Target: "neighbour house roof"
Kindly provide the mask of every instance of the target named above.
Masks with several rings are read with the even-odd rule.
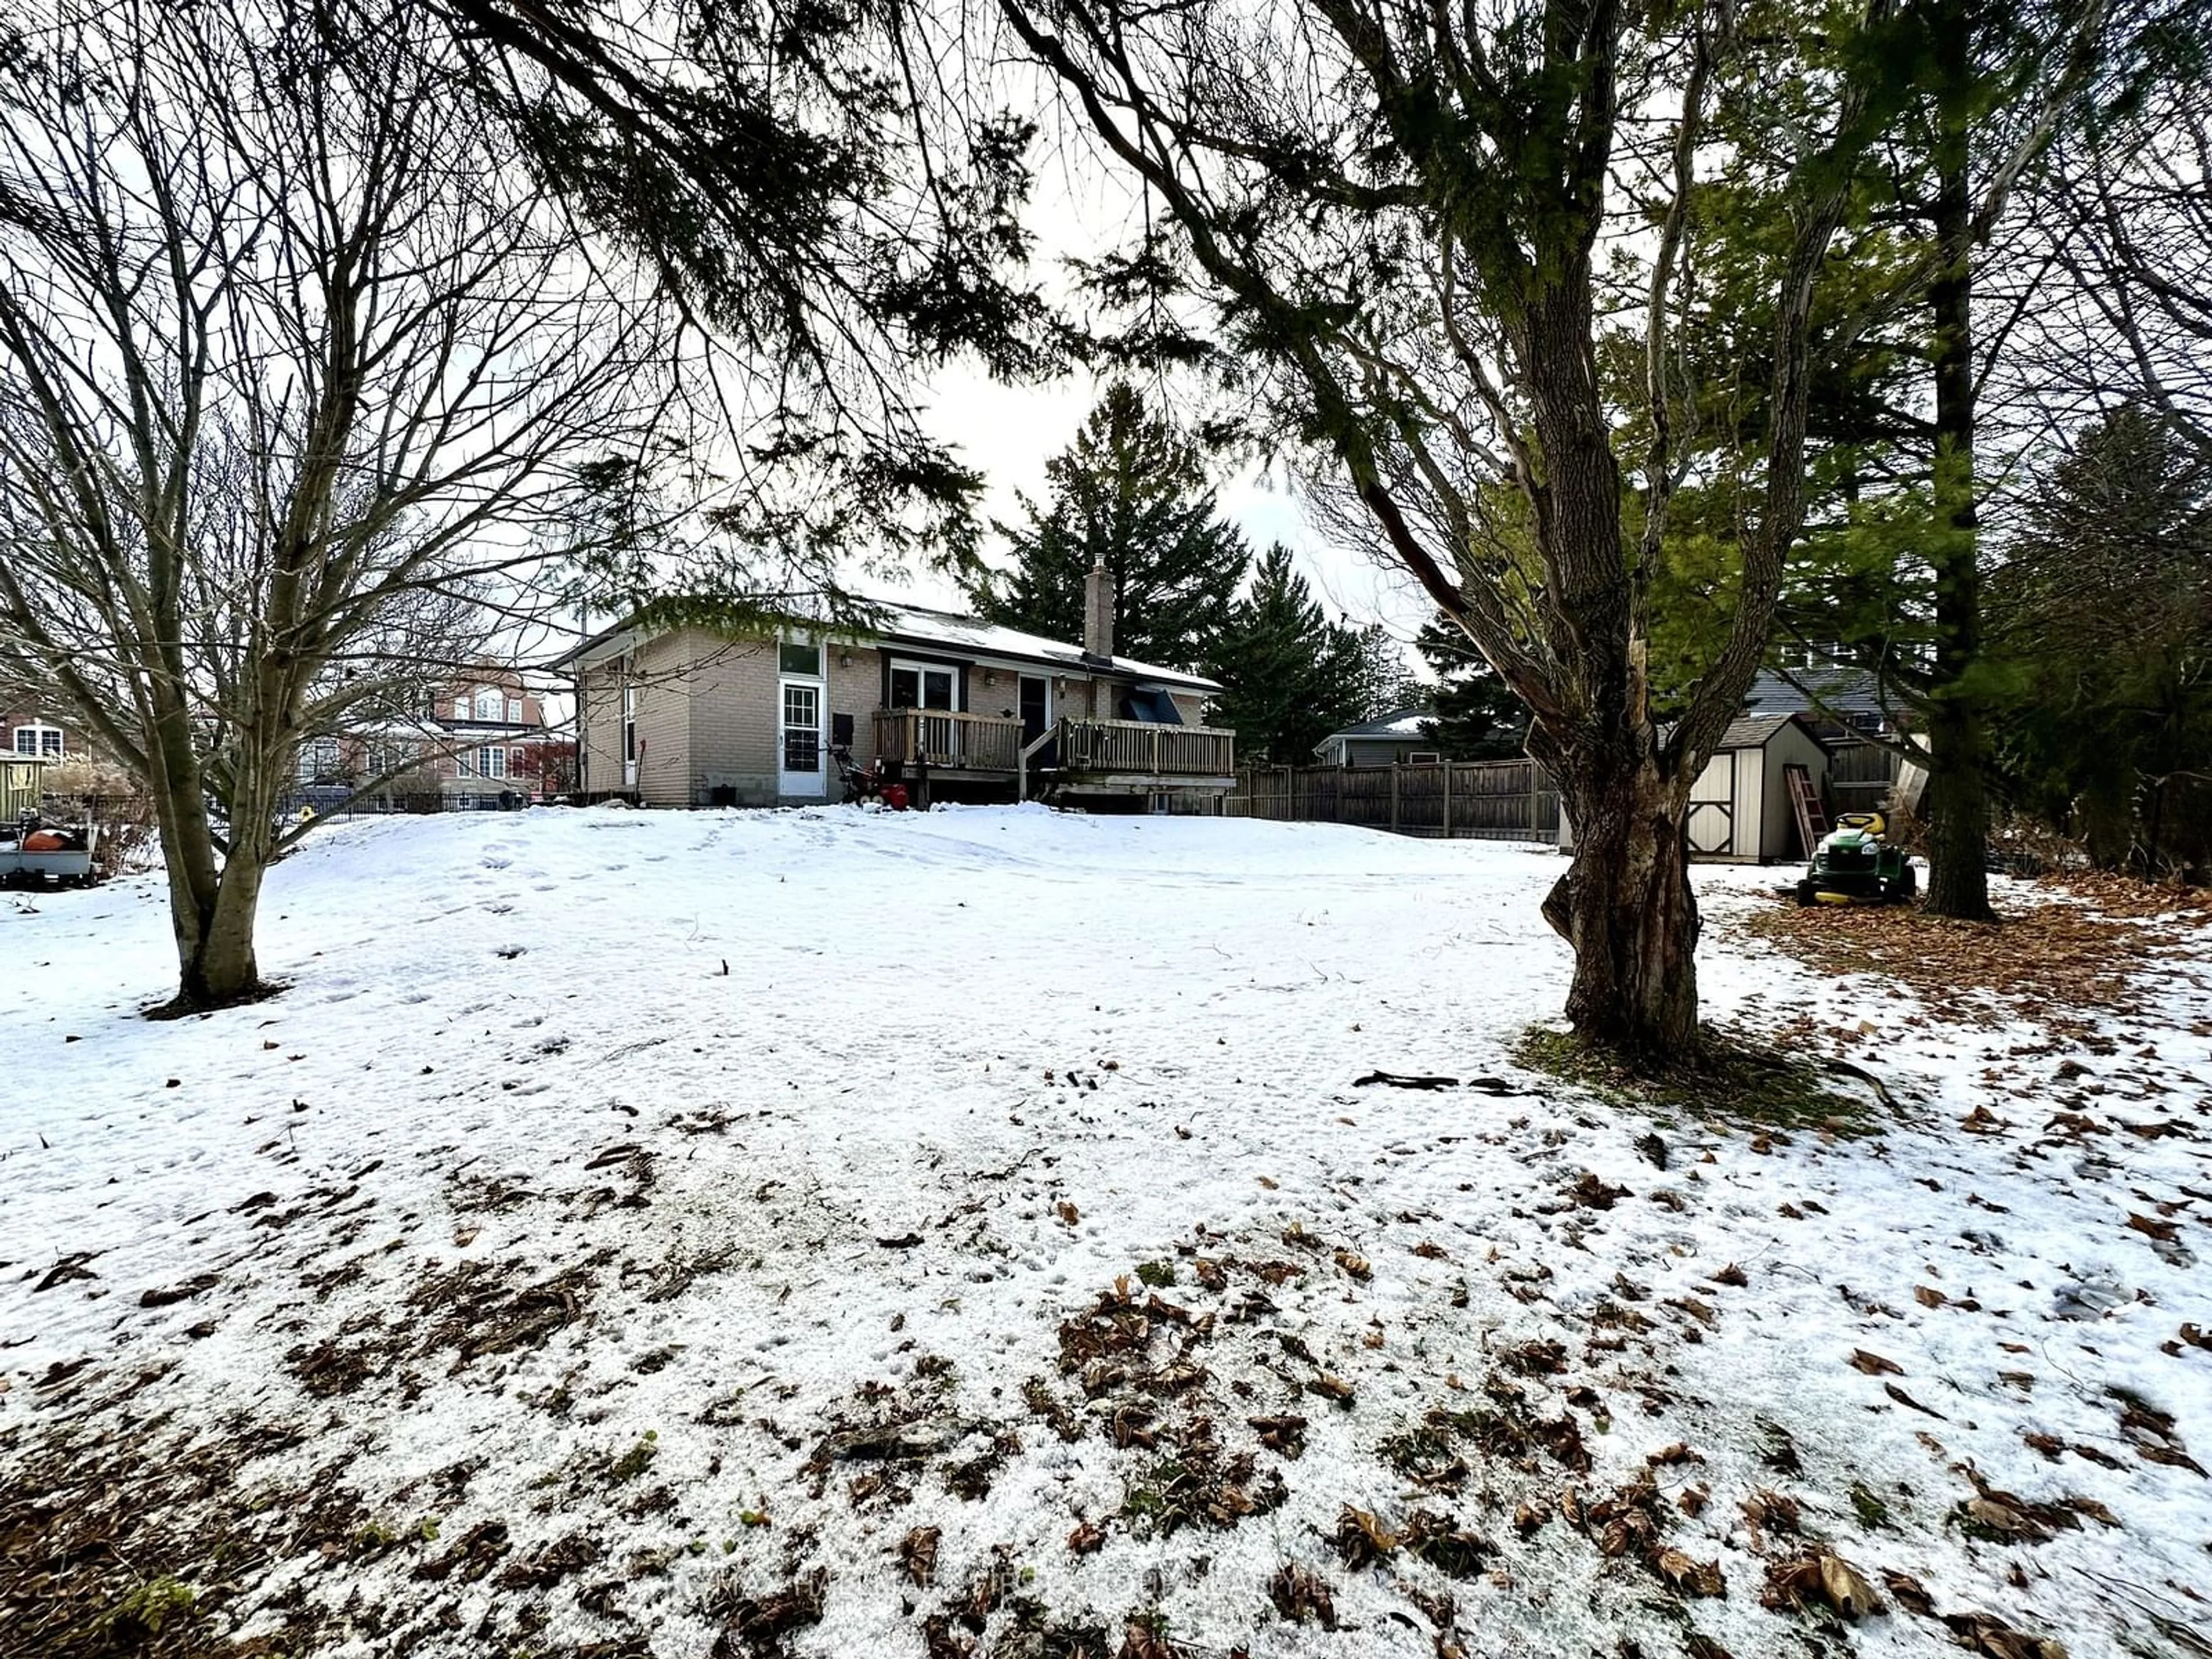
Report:
[[[1413,739],[1424,737],[1423,726],[1434,722],[1437,717],[1432,708],[1419,705],[1407,707],[1370,720],[1357,723],[1332,732],[1322,740],[1324,744],[1340,739],[1361,738],[1400,738]]]
[[[1778,671],[1761,669],[1755,677],[1746,697],[1746,713],[1755,714],[1802,713],[1816,718],[1863,714],[1887,718],[1876,677],[1868,670],[1855,667],[1828,665],[1792,670],[1787,677]]]
[[[1099,674],[1189,690],[1220,690],[1219,683],[1204,677],[1118,656],[1103,659],[1086,655],[1079,646],[983,622],[972,617],[909,604],[875,601],[870,606],[880,620],[878,628],[853,636],[871,644],[918,647],[963,655],[1039,664],[1062,673]],[[635,642],[627,621],[595,633],[547,666],[557,670],[608,656]]]

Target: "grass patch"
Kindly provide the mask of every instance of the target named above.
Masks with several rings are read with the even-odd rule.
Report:
[[[1889,1524],[1889,1511],[1887,1504],[1863,1482],[1853,1482],[1849,1490],[1849,1496],[1863,1528],[1869,1531],[1879,1529]]]
[[[119,1647],[137,1646],[160,1634],[165,1626],[189,1618],[198,1597],[192,1587],[165,1574],[137,1587],[101,1615],[97,1626],[101,1634]]]
[[[1880,1128],[1872,1089],[1852,1084],[1826,1062],[1774,1050],[1737,1032],[1705,1027],[1699,1054],[1693,1060],[1664,1066],[1633,1066],[1618,1054],[1548,1027],[1530,1026],[1510,1050],[1514,1061],[1530,1071],[1579,1086],[1615,1106],[1641,1111],[1668,1122],[1691,1121],[1710,1125],[1773,1130],[1826,1130],[1839,1135],[1869,1135]]]

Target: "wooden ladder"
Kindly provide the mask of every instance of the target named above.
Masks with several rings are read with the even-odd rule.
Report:
[[[1811,780],[1808,767],[1802,763],[1784,763],[1784,773],[1805,856],[1809,857],[1830,829],[1820,795]]]

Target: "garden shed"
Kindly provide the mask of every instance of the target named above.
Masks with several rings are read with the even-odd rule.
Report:
[[[1820,790],[1827,769],[1829,750],[1802,713],[1744,714],[1732,722],[1692,788],[1686,826],[1692,857],[1706,860],[1767,863],[1808,857],[1792,805],[1785,768],[1802,766],[1814,791]]]

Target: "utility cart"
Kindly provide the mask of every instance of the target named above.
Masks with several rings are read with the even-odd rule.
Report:
[[[94,859],[98,836],[97,825],[48,823],[42,815],[44,769],[49,762],[38,757],[0,757],[0,884],[13,887],[46,885],[90,886],[95,880]]]

